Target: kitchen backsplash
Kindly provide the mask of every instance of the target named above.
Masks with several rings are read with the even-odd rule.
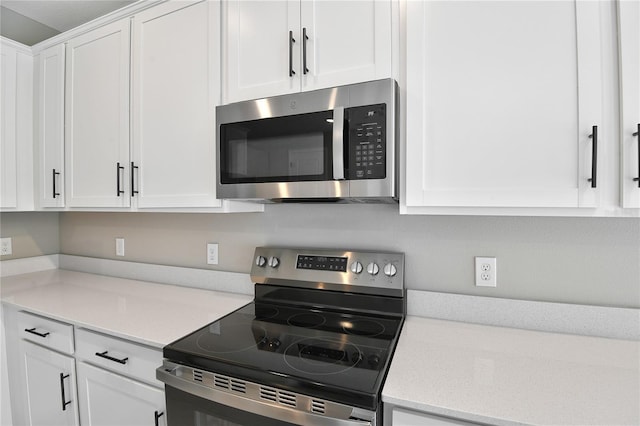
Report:
[[[406,285],[408,289],[530,300],[640,308],[640,220],[620,218],[490,217],[460,216],[399,216],[395,205],[267,205],[264,213],[218,214],[123,213],[2,213],[2,237],[19,232],[21,238],[14,237],[14,258],[54,253],[59,243],[59,252],[65,254],[157,264],[248,273],[254,248],[261,245],[332,247],[400,251],[406,254]],[[497,288],[474,287],[474,259],[475,255],[497,257]],[[219,243],[219,265],[211,266],[206,264],[206,243]],[[125,238],[125,257],[115,257],[115,238]]]

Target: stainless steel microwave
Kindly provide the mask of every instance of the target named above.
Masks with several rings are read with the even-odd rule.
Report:
[[[398,91],[396,82],[390,78],[368,82],[224,105],[216,108],[217,136],[216,140],[217,160],[217,197],[223,199],[249,200],[261,202],[327,201],[350,202],[396,202],[398,197],[398,148],[397,139]]]

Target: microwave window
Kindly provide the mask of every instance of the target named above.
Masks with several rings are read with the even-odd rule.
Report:
[[[332,135],[333,129],[332,120],[333,114],[331,110],[316,113],[264,119],[221,125],[220,133],[221,149],[221,183],[236,183],[326,180],[332,172],[331,164],[332,156]]]

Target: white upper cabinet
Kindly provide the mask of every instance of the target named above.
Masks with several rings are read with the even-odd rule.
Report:
[[[620,132],[621,146],[621,190],[622,206],[626,208],[640,208],[640,90],[640,2],[631,0],[620,0],[618,4],[620,88],[620,100],[621,128]]]
[[[307,1],[293,0],[257,1],[231,0],[223,3],[223,98],[226,103],[371,80],[391,76],[392,68],[392,2],[387,0],[335,1]]]
[[[293,67],[299,65],[301,55],[298,36],[300,23],[300,0],[262,1],[231,0],[222,3],[223,18],[222,22],[223,34],[224,72],[222,83],[224,88],[223,95],[226,103],[300,91],[300,79]]]
[[[0,98],[2,103],[0,107],[1,116],[0,163],[0,208],[4,211],[15,211],[34,210],[33,187],[33,72],[33,57],[28,47],[3,38],[0,50],[1,58],[0,62],[1,70]]]
[[[37,56],[36,100],[37,104],[36,129],[39,162],[38,163],[37,186],[38,202],[40,207],[64,207],[64,113],[65,47],[63,43],[43,51]]]
[[[297,68],[302,72],[302,90],[311,90],[392,77],[392,2],[387,0],[327,1],[312,1],[302,0],[301,5],[301,19],[302,33],[298,33],[302,44],[302,62]]]
[[[130,21],[126,19],[102,27],[72,39],[67,43],[66,60],[65,136],[66,202],[69,207],[126,207],[130,205],[129,188],[130,167],[129,160],[129,117]]]
[[[219,68],[219,18],[219,3],[215,1],[187,2],[181,1],[164,3],[136,15],[133,20],[132,132],[133,136],[131,196],[137,208],[219,207],[222,202],[215,197],[215,107],[220,101]]]
[[[602,141],[602,88],[599,2],[567,1],[548,2],[530,1],[507,2],[471,1],[409,1],[407,5],[406,158],[406,207],[458,208],[453,212],[464,213],[466,208],[599,207],[603,173],[602,144],[612,141]]]
[[[17,83],[16,76],[17,50],[3,42],[1,48],[1,85],[0,92],[2,104],[1,114],[2,138],[0,142],[0,165],[1,169],[0,208],[13,208],[17,207],[17,175],[16,112],[15,108]]]

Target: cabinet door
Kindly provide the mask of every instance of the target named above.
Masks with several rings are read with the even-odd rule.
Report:
[[[58,353],[29,342],[21,340],[19,344],[21,357],[23,361],[23,376],[26,382],[27,416],[29,425],[36,426],[79,425],[78,420],[75,365],[73,358]]]
[[[33,150],[33,58],[30,47],[8,40],[3,39],[1,50],[1,81],[0,97],[2,104],[0,108],[2,117],[0,147],[0,208],[10,211],[26,211],[34,209]]]
[[[162,390],[145,385],[141,383],[106,371],[84,363],[78,363],[78,384],[81,401],[80,408],[81,421],[84,426],[143,425],[153,425],[166,426],[164,393]]]
[[[640,208],[640,85],[640,2],[630,0],[620,0],[618,4],[618,10],[620,70],[621,104],[621,149],[622,153],[621,168],[622,206],[626,208]]]
[[[37,59],[38,73],[38,100],[37,132],[39,155],[39,203],[41,207],[64,207],[64,90],[65,68],[65,48],[64,43],[42,51]]]
[[[601,181],[591,173],[598,156],[591,136],[593,126],[601,126],[600,6],[598,2],[567,1],[551,2],[430,1],[407,3],[407,69],[406,206],[493,207],[598,207]]]
[[[225,103],[258,98],[300,91],[301,59],[300,0],[272,1],[229,0],[223,3],[223,79],[224,89],[223,96]]]
[[[215,199],[215,141],[214,126],[215,108],[219,101],[219,3],[215,1],[196,2],[169,2],[146,11],[135,17],[133,23],[133,148],[133,196],[139,208],[154,207],[217,207],[222,203]]]
[[[392,13],[391,15],[392,2],[388,0],[351,0],[338,2],[332,1],[301,1],[301,14],[302,38],[306,34],[308,40],[301,40],[302,44],[306,43],[306,48],[303,47],[302,82],[302,90],[310,90],[391,77]]]
[[[13,208],[17,207],[17,158],[16,135],[16,101],[17,79],[16,73],[17,61],[17,53],[15,49],[2,42],[1,51],[1,82],[0,93],[2,105],[1,115],[2,139],[0,142],[0,165],[1,169],[0,204],[0,208]]]
[[[392,415],[392,426],[472,426],[473,424],[465,421],[453,419],[407,410],[396,408],[394,408]]]
[[[69,207],[129,207],[129,92],[130,40],[129,20],[125,19],[92,31],[67,42],[66,63],[65,159],[66,175],[66,202]]]

